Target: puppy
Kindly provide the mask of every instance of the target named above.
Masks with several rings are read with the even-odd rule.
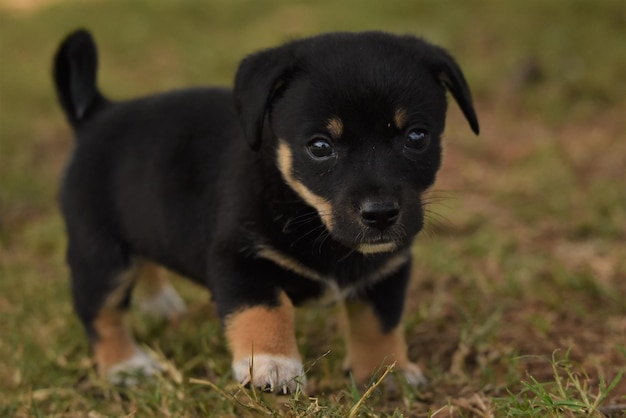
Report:
[[[125,318],[134,285],[141,276],[151,280],[155,301],[165,316],[183,310],[182,301],[162,278],[154,277],[153,262],[205,285],[211,291],[233,358],[233,375],[239,382],[272,391],[291,392],[306,381],[294,333],[294,305],[328,294],[345,305],[347,323],[345,367],[363,384],[382,366],[394,363],[413,386],[425,382],[421,370],[410,360],[400,324],[411,263],[411,242],[424,224],[423,194],[433,183],[441,161],[441,141],[447,105],[445,89],[449,90],[477,135],[479,128],[469,89],[459,66],[447,52],[416,37],[373,32],[324,34],[255,53],[241,61],[232,90],[223,88],[197,88],[170,92],[128,101],[110,101],[97,89],[97,48],[88,32],[80,30],[69,35],[56,53],[53,72],[58,98],[78,139],[62,183],[60,201],[68,238],[67,260],[71,271],[74,307],[86,330],[100,373],[116,382],[126,372],[156,373],[160,367],[137,347]]]

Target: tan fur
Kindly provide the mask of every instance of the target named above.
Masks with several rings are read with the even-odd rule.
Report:
[[[130,328],[127,323],[124,311],[118,308],[119,305],[129,289],[135,282],[139,269],[138,265],[134,265],[118,277],[117,282],[117,287],[106,299],[103,306],[93,324],[95,330],[97,335],[93,344],[93,349],[99,373],[104,376],[113,366],[133,356],[137,350]]]
[[[103,377],[113,366],[130,358],[138,351],[134,341],[130,328],[127,323],[125,316],[121,311],[112,309],[106,309],[102,311],[94,322],[94,327],[98,336],[93,345],[94,356],[96,361],[99,374]]]
[[[370,244],[364,243],[359,245],[357,249],[360,253],[365,254],[375,254],[380,253],[391,252],[395,250],[397,246],[393,241],[388,243],[376,244]]]
[[[383,367],[396,362],[396,368],[401,370],[410,365],[407,354],[407,348],[404,337],[404,333],[400,325],[386,334],[381,331],[380,322],[369,305],[359,302],[350,301],[344,304],[344,309],[347,319],[346,330],[347,356],[345,365],[350,368],[356,381],[361,384],[367,383],[375,372]]]
[[[264,245],[257,246],[256,254],[260,257],[266,259],[287,270],[295,273],[303,277],[316,281],[325,282],[329,280],[316,271],[301,263],[297,260],[281,252],[270,246]]]
[[[164,269],[153,263],[149,262],[145,262],[141,265],[137,280],[140,285],[137,289],[138,292],[142,297],[147,298],[153,297],[161,293],[164,287],[168,285],[169,281]]]
[[[131,287],[135,284],[143,265],[137,262],[133,262],[133,264],[125,271],[120,274],[115,280],[115,289],[107,296],[102,309],[105,310],[110,307],[115,307],[119,305]]]
[[[395,112],[394,117],[394,123],[397,129],[404,129],[405,125],[407,121],[407,114],[406,110],[402,108],[398,108]]]
[[[332,230],[333,226],[332,211],[332,207],[329,201],[315,194],[295,178],[293,171],[293,160],[291,151],[285,141],[279,140],[277,155],[278,167],[286,183],[309,205],[315,208],[327,229]]]
[[[255,306],[229,315],[225,321],[225,333],[235,362],[239,360],[250,356],[264,354],[279,355],[291,358],[300,358],[296,342],[294,330],[294,308],[290,300],[285,293],[281,292],[279,299],[280,303],[277,307]]]
[[[369,281],[374,282],[389,276],[397,271],[404,265],[408,262],[410,258],[410,254],[406,253],[401,253],[395,255],[385,262],[381,268],[376,272],[370,276]]]
[[[338,139],[342,136],[343,132],[343,123],[341,119],[337,118],[331,118],[328,122],[326,126],[327,131],[328,130],[331,135],[333,139]]]

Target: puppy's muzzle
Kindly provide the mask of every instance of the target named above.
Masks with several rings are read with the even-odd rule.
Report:
[[[399,218],[400,210],[399,204],[395,201],[388,200],[380,201],[367,200],[361,203],[359,212],[361,221],[365,226],[378,229],[382,231],[394,225]]]

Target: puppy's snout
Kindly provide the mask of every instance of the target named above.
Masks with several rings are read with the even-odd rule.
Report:
[[[387,228],[394,224],[399,217],[400,209],[399,204],[394,201],[366,201],[361,204],[360,211],[361,219],[364,225],[382,230]]]

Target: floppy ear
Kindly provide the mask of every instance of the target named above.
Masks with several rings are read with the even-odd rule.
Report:
[[[246,57],[240,64],[235,79],[234,92],[235,106],[250,146],[253,150],[258,151],[261,145],[264,123],[268,111],[277,90],[289,76],[294,59],[289,45],[281,47],[265,50]]]
[[[475,134],[479,134],[479,123],[475,111],[469,87],[460,68],[452,56],[448,52],[441,48],[435,46],[436,57],[434,65],[435,74],[444,86],[449,90],[459,106]]]

